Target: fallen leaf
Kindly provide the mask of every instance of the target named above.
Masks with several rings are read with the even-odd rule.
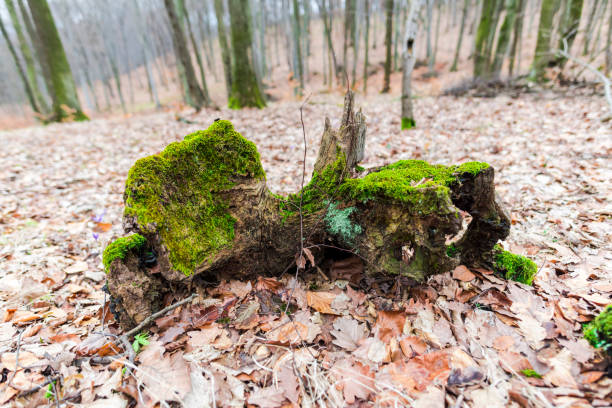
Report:
[[[345,317],[342,317],[335,320],[333,324],[334,329],[330,332],[335,338],[332,342],[336,345],[349,351],[353,351],[358,348],[359,342],[366,337],[366,332],[365,325],[359,323],[353,319]]]
[[[452,275],[453,278],[464,282],[468,282],[472,281],[475,277],[475,276],[467,267],[463,265],[459,265],[453,270]]]
[[[335,293],[331,292],[317,291],[318,292],[311,291],[307,291],[306,295],[308,306],[321,313],[328,314],[340,314],[331,307],[331,304],[337,296]]]

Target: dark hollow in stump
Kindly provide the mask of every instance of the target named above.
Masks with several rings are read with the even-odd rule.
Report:
[[[490,266],[493,246],[508,235],[511,221],[496,199],[494,188],[494,169],[485,163],[471,162],[456,166],[432,165],[420,160],[402,160],[386,166],[366,170],[356,165],[363,158],[366,133],[365,116],[353,110],[353,94],[346,94],[342,121],[339,129],[332,129],[327,118],[312,179],[300,192],[283,197],[269,191],[256,146],[241,136],[228,121],[216,121],[206,130],[187,135],[182,141],[171,144],[161,153],[138,160],[129,172],[124,195],[124,230],[132,234],[114,241],[106,248],[103,261],[108,274],[108,287],[124,328],[134,326],[161,307],[164,296],[222,278],[251,279],[259,275],[279,275],[299,259],[301,230],[304,238],[303,244],[315,258],[321,258],[325,248],[334,247],[348,250],[361,257],[367,274],[402,275],[421,282],[433,274],[448,271],[460,264],[471,266]]]

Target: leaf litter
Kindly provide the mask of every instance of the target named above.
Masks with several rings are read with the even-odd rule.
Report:
[[[1,132],[0,171],[0,372],[0,403],[9,406],[37,406],[61,404],[113,407],[137,406],[150,407],[173,403],[188,407],[237,406],[281,407],[296,406],[455,406],[464,402],[471,406],[607,406],[612,397],[608,361],[582,339],[581,327],[610,303],[612,259],[610,129],[595,119],[604,106],[599,100],[582,96],[556,99],[542,95],[500,96],[490,99],[438,97],[420,99],[416,106],[419,128],[399,134],[398,106],[388,95],[369,96],[362,104],[369,125],[365,168],[404,158],[417,158],[443,164],[483,159],[495,166],[497,189],[512,213],[513,228],[505,249],[534,258],[540,268],[533,287],[497,278],[491,271],[461,267],[416,286],[401,280],[377,282],[363,276],[361,264],[353,257],[318,266],[307,251],[302,258],[307,271],[299,277],[260,277],[247,282],[231,281],[201,290],[195,300],[154,321],[146,344],[133,359],[118,338],[121,333],[109,309],[100,254],[106,243],[121,234],[122,192],[127,170],[138,159],[221,117],[234,121],[237,129],[258,145],[271,187],[280,193],[296,191],[301,179],[301,132],[297,101],[274,104],[262,111],[205,110],[189,118],[197,124],[176,121],[172,112]],[[303,110],[309,120],[307,172],[312,168],[325,115],[338,119],[342,107],[334,95],[317,95]]]

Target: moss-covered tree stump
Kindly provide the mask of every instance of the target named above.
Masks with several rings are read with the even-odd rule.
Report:
[[[261,274],[276,275],[286,271],[300,255],[300,240],[317,259],[324,256],[326,249],[333,248],[354,252],[363,260],[366,273],[401,275],[421,281],[433,274],[450,270],[459,265],[491,265],[493,245],[508,235],[511,222],[496,200],[494,190],[494,169],[485,163],[472,162],[456,166],[431,165],[420,160],[404,160],[382,167],[365,170],[356,165],[362,159],[365,143],[365,116],[353,110],[353,96],[348,93],[340,129],[332,129],[327,119],[312,180],[301,192],[283,197],[270,192],[256,147],[238,133],[228,121],[216,121],[206,130],[187,135],[183,141],[171,144],[161,153],[138,160],[129,172],[125,190],[124,229],[129,235],[110,244],[103,257],[108,273],[108,285],[125,327],[137,324],[160,307],[164,296],[168,293],[223,278],[251,279]]]

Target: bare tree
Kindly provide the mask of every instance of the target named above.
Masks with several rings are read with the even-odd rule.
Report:
[[[424,0],[412,0],[410,10],[406,24],[403,46],[404,47],[403,54],[402,83],[401,112],[401,129],[409,129],[415,127],[416,123],[414,118],[412,102],[411,87],[411,75],[414,67],[415,59],[415,55],[414,48],[418,32],[418,16]]]

